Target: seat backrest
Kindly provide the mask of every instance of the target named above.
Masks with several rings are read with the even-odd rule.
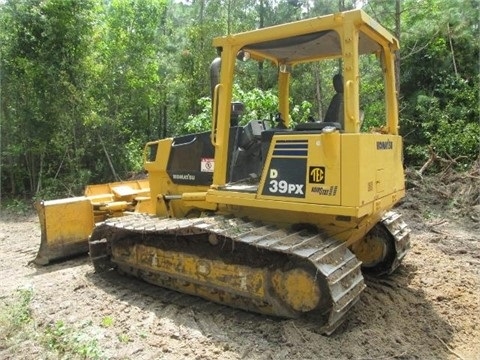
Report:
[[[344,108],[343,104],[344,100],[343,91],[343,78],[341,74],[336,74],[333,78],[333,84],[336,94],[332,98],[328,108],[325,116],[324,121],[329,122],[336,122],[340,124],[343,130],[344,124]]]

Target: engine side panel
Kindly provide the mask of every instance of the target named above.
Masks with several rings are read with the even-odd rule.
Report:
[[[268,153],[257,196],[258,199],[288,202],[296,202],[340,207],[337,214],[342,215],[342,208],[355,208],[368,207],[362,213],[370,213],[388,209],[404,195],[404,176],[402,164],[402,142],[400,136],[379,134],[342,134],[338,132],[324,133],[281,132],[273,136]]]
[[[400,136],[388,134],[342,134],[342,162],[341,166],[342,178],[342,194],[341,202],[343,206],[361,206],[368,203],[374,203],[383,198],[389,198],[389,203],[393,204],[400,199],[396,194],[404,191],[404,177],[402,155],[402,140]]]

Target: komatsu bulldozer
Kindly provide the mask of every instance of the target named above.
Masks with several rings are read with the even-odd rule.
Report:
[[[50,237],[48,231],[65,211],[59,209],[50,216],[48,210],[63,201],[43,202],[38,210],[43,221],[42,243],[46,249],[61,244],[64,238],[76,238],[80,244],[85,244],[86,232],[91,234],[88,241],[90,257],[96,271],[115,270],[144,279],[148,282],[223,304],[263,314],[291,318],[305,316],[317,322],[324,333],[330,334],[343,322],[348,311],[357,301],[365,286],[363,272],[375,275],[389,274],[397,268],[409,247],[409,228],[392,208],[405,194],[401,139],[399,135],[397,97],[395,79],[395,54],[398,49],[398,41],[362,10],[353,10],[216,38],[212,42],[219,55],[211,64],[212,92],[212,123],[209,131],[148,142],[145,148],[145,168],[148,173],[148,188],[142,193],[128,184],[130,198],[120,209],[120,216],[103,215],[95,225],[90,221],[81,235],[62,236],[62,230]],[[334,59],[341,66],[334,81],[336,93],[324,119],[317,119],[292,126],[289,93],[296,66],[311,62],[320,63]],[[239,62],[247,59],[272,63],[276,69],[279,106],[275,124],[261,119],[238,125],[245,106],[233,99],[232,90]],[[379,65],[385,104],[380,126],[373,130],[362,131],[360,58],[373,55]],[[84,202],[86,215],[94,213],[95,202],[87,196],[72,201],[71,208],[80,213],[77,203]],[[118,200],[111,198],[102,206],[114,208]]]

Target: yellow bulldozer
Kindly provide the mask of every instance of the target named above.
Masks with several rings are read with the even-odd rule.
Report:
[[[219,303],[264,314],[292,318],[305,316],[317,322],[324,333],[330,334],[343,322],[348,311],[357,301],[365,286],[363,272],[378,275],[389,274],[397,268],[409,248],[409,227],[392,208],[405,194],[401,137],[398,133],[398,114],[395,72],[395,56],[399,42],[375,21],[361,10],[353,10],[216,38],[212,42],[219,55],[211,64],[212,94],[212,119],[210,131],[163,139],[146,144],[144,155],[149,184],[124,183],[100,187],[83,197],[42,202],[38,206],[42,227],[42,240],[38,264],[81,251],[88,245],[91,260],[96,271],[116,270],[164,287],[191,294]],[[341,67],[334,79],[335,94],[324,118],[291,126],[289,93],[296,66],[333,60]],[[274,124],[261,119],[238,125],[245,106],[233,99],[232,90],[239,63],[246,60],[268,62],[276,68],[279,108]],[[376,60],[384,101],[383,115],[377,120],[381,125],[372,130],[362,130],[360,67],[363,56]]]

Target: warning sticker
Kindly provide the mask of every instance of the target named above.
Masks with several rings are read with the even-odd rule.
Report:
[[[214,159],[212,158],[202,158],[201,161],[201,172],[213,172],[214,170]]]

